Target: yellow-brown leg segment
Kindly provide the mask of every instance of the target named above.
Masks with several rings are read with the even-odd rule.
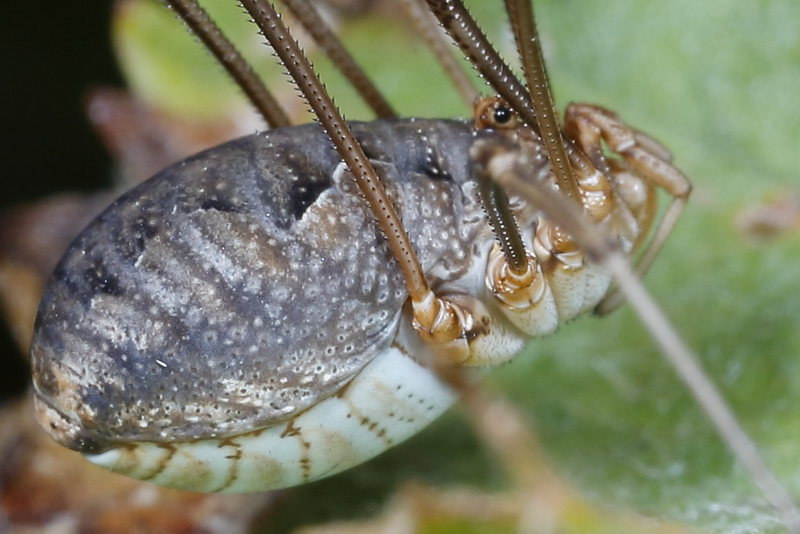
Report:
[[[270,128],[289,126],[291,122],[273,95],[228,38],[221,31],[203,8],[194,0],[167,0],[167,4],[181,17],[194,34],[198,37],[226,70],[232,78],[250,100]]]
[[[635,273],[641,277],[647,272],[658,254],[684,208],[691,190],[691,184],[688,178],[672,165],[670,153],[656,141],[647,135],[628,126],[615,114],[601,107],[588,104],[571,104],[566,111],[565,130],[600,169],[614,176],[614,168],[603,161],[602,142],[615,154],[619,155],[627,168],[648,184],[660,188],[673,197],[647,243],[643,246],[638,260],[635,265]],[[619,291],[613,289],[596,308],[596,313],[605,314],[617,308],[623,302]],[[647,213],[639,232],[646,234],[649,229],[651,214]],[[625,199],[625,191],[620,191],[620,198]],[[615,183],[618,189],[626,185]],[[653,202],[650,209],[656,209]]]
[[[630,302],[642,324],[647,328],[660,347],[663,355],[680,376],[731,452],[749,473],[753,481],[761,490],[764,497],[780,515],[783,523],[792,532],[800,532],[800,510],[791,495],[765,463],[757,446],[744,430],[728,404],[703,370],[696,357],[679,336],[658,306],[644,288],[615,240],[610,238],[587,217],[548,186],[532,178],[529,167],[521,154],[509,147],[496,143],[482,143],[479,139],[472,148],[471,155],[487,169],[495,181],[535,205],[540,206],[546,215],[572,236],[591,259],[601,265],[611,273],[618,285],[620,291]]]
[[[306,99],[355,179],[377,222],[387,239],[387,243],[404,275],[414,314],[414,325],[421,337],[435,347],[442,346],[465,339],[476,319],[473,312],[474,307],[469,302],[467,307],[437,297],[431,290],[418,258],[393,204],[368,158],[315,73],[309,61],[283,23],[271,3],[265,0],[242,0],[242,4],[255,21]]]

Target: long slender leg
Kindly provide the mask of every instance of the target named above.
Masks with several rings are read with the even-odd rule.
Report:
[[[242,4],[253,18],[293,79],[353,175],[378,224],[387,239],[387,243],[404,275],[414,313],[415,325],[419,333],[434,343],[446,343],[462,336],[464,329],[463,323],[453,304],[437,297],[431,290],[420,263],[401,221],[378,176],[355,137],[341,115],[297,43],[286,28],[272,5],[265,0],[243,0]]]
[[[291,125],[290,121],[274,97],[232,43],[228,40],[201,6],[194,0],[167,0],[168,3],[207,47],[243,91],[262,116],[267,124],[273,128]]]
[[[620,290],[634,308],[639,318],[659,345],[662,353],[680,376],[731,452],[748,472],[766,499],[780,515],[785,526],[793,533],[800,533],[800,512],[791,495],[766,465],[756,445],[744,430],[729,406],[702,368],[694,355],[682,340],[636,276],[625,255],[575,206],[544,184],[534,180],[524,162],[513,148],[495,143],[477,141],[470,153],[474,161],[483,166],[496,181],[540,208],[549,218],[575,238],[591,259],[606,268],[612,275]]]
[[[580,203],[579,193],[566,152],[560,126],[555,112],[554,103],[536,27],[531,0],[504,0],[511,21],[518,49],[522,59],[523,69],[532,101],[533,109],[554,174],[561,188],[570,198]]]
[[[428,6],[454,41],[462,50],[468,59],[479,71],[495,91],[517,112],[528,127],[541,138],[542,134],[530,94],[494,49],[461,0],[427,0]],[[559,180],[570,197],[578,201],[578,193],[573,174],[566,172],[571,166],[573,173],[580,175],[590,175],[593,168],[588,158],[567,142],[564,147],[569,164],[557,154],[550,154],[550,157],[562,162]]]
[[[477,68],[490,84],[523,119],[534,134],[541,136],[539,119],[533,109],[530,95],[496,51],[460,0],[426,0],[430,9],[473,65]],[[488,213],[500,215],[496,218],[490,217],[496,235],[501,243],[506,262],[517,281],[512,284],[514,291],[531,286],[533,272],[530,268],[526,253],[521,248],[521,240],[515,224],[503,224],[502,194],[489,185],[484,187],[482,196]],[[566,156],[557,123],[554,132],[558,140],[550,140],[560,146],[560,153],[548,152],[554,167],[560,169],[558,176],[559,182],[568,196],[577,200],[579,193]],[[581,171],[588,167],[588,163],[580,165]],[[520,245],[509,247],[513,242]]]
[[[306,0],[282,0],[286,6],[303,25],[342,73],[350,82],[359,94],[379,118],[391,118],[396,117],[396,113],[374,84],[366,75],[336,35],[328,26],[312,5]]]
[[[454,0],[427,0],[428,6],[454,41],[483,76],[492,88],[506,100],[512,108],[520,114],[525,122],[538,134],[538,127],[528,92],[491,44],[483,32],[460,1]]]
[[[515,219],[509,205],[508,199],[505,191],[501,188],[484,173],[480,173],[480,193],[486,214],[495,233],[496,238],[502,249],[506,262],[513,273],[521,277],[528,274],[530,266],[528,262],[527,253]]]

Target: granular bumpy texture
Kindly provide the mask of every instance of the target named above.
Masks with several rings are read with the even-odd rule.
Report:
[[[57,440],[73,448],[93,452],[126,441],[176,441],[226,436],[256,429],[284,420],[334,393],[392,341],[406,296],[404,281],[348,171],[318,125],[306,125],[241,138],[178,163],[120,198],[79,236],[59,263],[40,305],[32,351],[39,416]],[[426,271],[440,282],[455,278],[468,269],[477,240],[492,239],[477,201],[470,193],[466,153],[471,139],[471,127],[463,122],[405,120],[352,125],[394,199]]]

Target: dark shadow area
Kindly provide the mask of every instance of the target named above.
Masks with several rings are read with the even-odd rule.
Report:
[[[91,130],[83,106],[85,92],[93,86],[103,84],[121,85],[109,42],[109,24],[111,13],[111,1],[94,2],[5,2],[0,10],[0,64],[3,70],[0,98],[2,102],[4,132],[2,146],[4,166],[0,183],[0,206],[7,206],[21,201],[34,200],[52,192],[68,189],[91,189],[107,182],[110,166],[110,159]]]

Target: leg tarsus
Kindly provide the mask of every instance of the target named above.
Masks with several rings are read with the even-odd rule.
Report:
[[[603,155],[601,141],[622,158],[626,165],[647,183],[662,189],[673,198],[664,214],[656,224],[652,235],[641,250],[634,267],[637,276],[643,277],[651,266],[672,230],[684,207],[691,190],[691,181],[671,164],[671,153],[652,137],[624,124],[617,115],[601,107],[587,104],[572,104],[567,108],[565,128],[600,169],[609,168]],[[623,302],[619,292],[614,286],[594,310],[599,314],[608,314]],[[642,228],[642,232],[646,232],[648,228]]]

